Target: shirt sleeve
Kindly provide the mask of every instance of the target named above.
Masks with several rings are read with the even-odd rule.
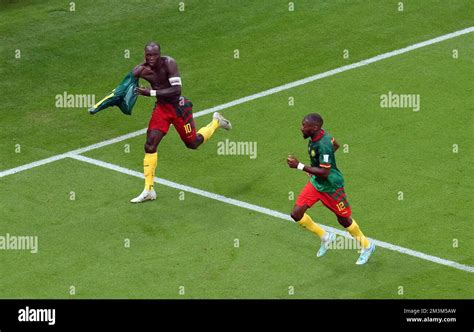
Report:
[[[331,168],[331,166],[333,155],[333,149],[332,144],[325,144],[320,146],[319,161],[319,166],[323,168]]]

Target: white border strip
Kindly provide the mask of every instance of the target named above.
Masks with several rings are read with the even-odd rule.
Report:
[[[188,192],[225,203],[250,210],[288,221],[292,221],[289,215],[273,210],[227,197],[199,189],[177,183],[167,180],[155,177],[154,181],[159,184],[179,190]],[[460,270],[468,272],[474,273],[474,267],[462,264],[413,250],[377,240],[371,239],[377,246],[404,254],[419,258],[428,261]],[[79,155],[70,155],[71,158],[101,167],[143,179],[144,177],[143,173],[132,170],[116,165],[87,157]],[[321,225],[326,229],[337,234],[349,238],[353,238],[347,232],[328,226]]]
[[[194,116],[196,118],[213,112],[222,110],[260,98],[299,86],[327,77],[343,72],[364,66],[379,61],[402,54],[427,46],[450,39],[469,33],[474,32],[474,26],[444,35],[400,49],[386,53],[348,65],[331,70],[289,83],[267,90],[220,105],[195,113]],[[0,178],[6,176],[10,175],[39,166],[69,157],[71,155],[75,155],[83,153],[106,146],[132,138],[146,133],[146,128],[140,130],[84,147],[61,154],[37,161],[0,172]]]

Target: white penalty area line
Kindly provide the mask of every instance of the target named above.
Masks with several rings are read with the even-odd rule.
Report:
[[[473,32],[474,32],[474,27],[470,27],[451,33],[447,34],[403,48],[372,57],[349,65],[344,66],[289,83],[248,96],[226,103],[198,112],[194,114],[195,118],[203,116],[213,112],[219,111],[257,99],[312,82],[340,73],[357,68],[418,49],[427,46]],[[0,178],[59,160],[113,144],[141,135],[146,133],[146,128],[123,135],[81,148],[57,155],[0,172]]]
[[[184,185],[160,178],[155,177],[154,180],[158,184],[194,194],[249,210],[281,219],[294,222],[289,215],[273,210],[256,205],[234,199],[221,195]],[[428,261],[460,270],[473,273],[474,267],[462,264],[413,250],[388,243],[380,240],[371,239],[377,246]],[[80,155],[70,155],[69,157],[77,160],[139,178],[143,179],[144,175],[142,173],[113,164]],[[328,226],[322,225],[325,229],[344,237],[353,238],[344,231]]]

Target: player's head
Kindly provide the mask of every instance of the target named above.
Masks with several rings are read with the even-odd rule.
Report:
[[[312,113],[305,116],[302,121],[301,130],[302,133],[304,138],[312,137],[317,134],[317,133],[321,128],[323,124],[323,121],[322,116],[316,113]]]
[[[158,63],[157,62],[160,57],[161,53],[160,45],[158,43],[154,42],[149,42],[145,47],[145,57],[146,63],[150,66],[154,66]]]

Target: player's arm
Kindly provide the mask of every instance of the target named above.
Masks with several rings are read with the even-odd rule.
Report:
[[[335,153],[340,146],[334,138],[332,138],[333,148],[333,150]]]
[[[315,176],[318,177],[325,179],[329,176],[330,170],[330,166],[329,168],[325,167],[313,167],[300,163],[295,157],[291,156],[287,157],[287,162],[290,168],[297,168]]]
[[[147,79],[142,77],[142,73],[146,67],[146,61],[138,65],[133,69],[133,73],[134,77],[138,79],[142,78],[146,80],[150,83]],[[150,89],[142,87],[136,87],[135,89],[135,93],[141,95],[146,96],[150,96]]]

